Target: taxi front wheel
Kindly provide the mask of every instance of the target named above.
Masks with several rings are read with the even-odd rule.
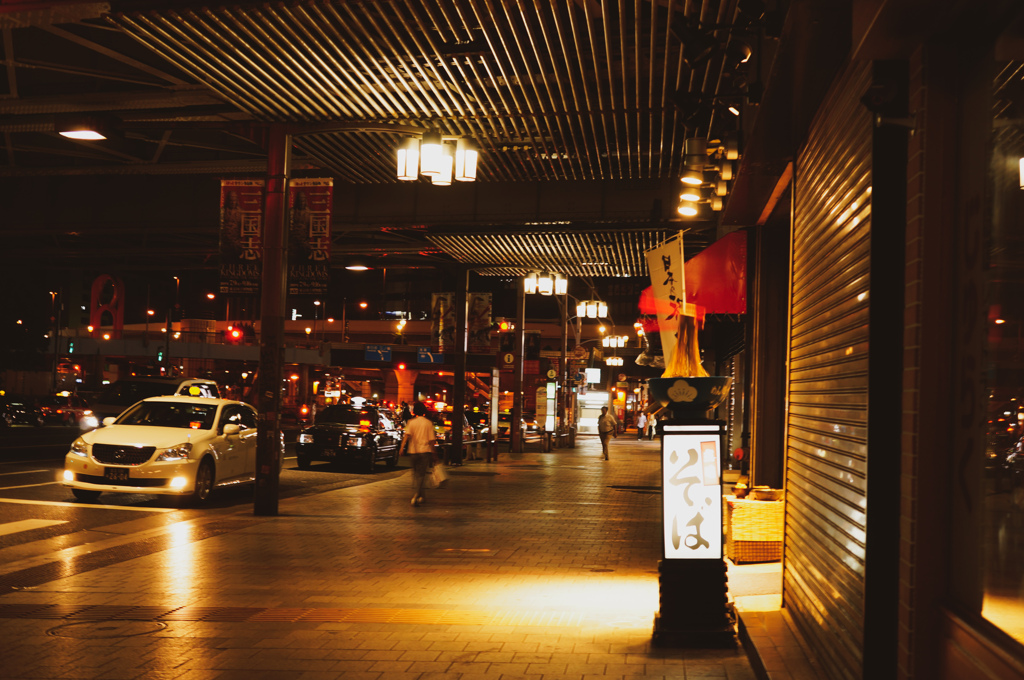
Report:
[[[178,503],[180,507],[185,507],[205,502],[209,498],[212,493],[214,485],[214,467],[212,463],[209,459],[204,459],[200,465],[196,473],[195,483],[192,493],[178,498]]]

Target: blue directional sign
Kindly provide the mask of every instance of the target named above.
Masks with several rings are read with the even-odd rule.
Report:
[[[364,349],[364,359],[368,361],[391,361],[392,357],[392,348],[388,345],[367,344]]]
[[[420,363],[439,364],[444,363],[444,353],[436,352],[430,347],[418,347],[417,358],[417,362]]]

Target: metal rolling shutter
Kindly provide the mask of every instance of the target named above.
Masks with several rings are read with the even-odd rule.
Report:
[[[829,675],[836,680],[861,678],[863,666],[865,549],[867,508],[868,304],[870,262],[872,118],[860,101],[871,82],[870,63],[853,63],[838,78],[816,117],[807,142],[798,155],[794,185],[795,204],[792,236],[786,463],[787,506],[783,584],[785,605]]]

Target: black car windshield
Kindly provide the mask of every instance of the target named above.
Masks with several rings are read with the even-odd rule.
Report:
[[[119,417],[115,424],[206,430],[213,428],[216,420],[217,406],[213,404],[209,405],[198,405],[190,403],[167,401],[143,401]]]
[[[316,419],[317,424],[331,423],[338,424],[358,425],[363,424],[372,424],[374,421],[374,413],[365,409],[360,409],[345,405],[331,406],[317,414]]]
[[[177,383],[165,382],[129,381],[117,381],[102,394],[99,400],[101,403],[127,406],[143,399],[155,396],[173,395],[177,387]]]
[[[39,403],[42,406],[64,406],[68,405],[69,401],[68,397],[51,396],[41,399]]]

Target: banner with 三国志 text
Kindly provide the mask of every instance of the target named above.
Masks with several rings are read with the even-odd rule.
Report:
[[[299,178],[288,181],[288,294],[326,295],[328,289],[330,270],[331,229],[330,224],[333,201],[333,178]]]
[[[260,179],[221,180],[220,221],[220,290],[222,294],[254,295],[259,294],[262,276],[264,188],[264,180]]]

